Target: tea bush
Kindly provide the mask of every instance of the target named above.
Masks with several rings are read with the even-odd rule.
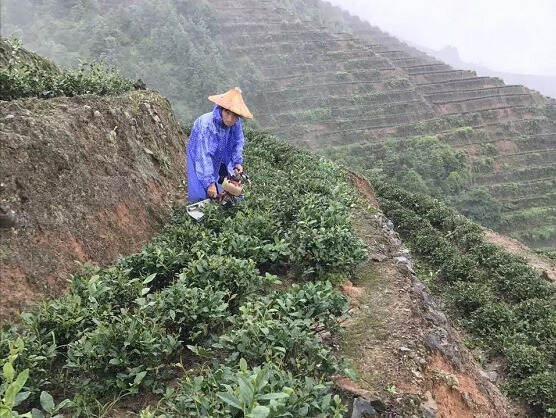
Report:
[[[18,407],[22,412],[39,405],[42,391],[73,395],[76,415],[92,413],[91,405],[142,390],[163,393],[177,359],[184,355],[194,362],[171,397],[169,388],[160,409],[178,416],[201,414],[213,416],[247,413],[263,413],[296,416],[322,414],[337,417],[344,409],[342,402],[329,392],[331,373],[351,373],[343,361],[335,357],[319,335],[325,329],[334,332],[347,309],[347,300],[325,279],[337,275],[346,276],[365,255],[364,246],[352,230],[348,216],[354,197],[343,173],[334,165],[318,157],[279,142],[258,131],[247,131],[245,158],[253,183],[247,191],[245,200],[228,210],[213,204],[207,208],[206,216],[200,224],[189,218],[183,209],[177,210],[161,233],[145,246],[140,253],[123,258],[114,266],[106,268],[88,268],[73,278],[67,295],[47,301],[23,315],[21,323],[0,333],[0,356],[7,358],[10,343],[21,337],[25,347],[14,362],[18,370],[30,370],[24,389],[29,397]],[[239,409],[229,403],[248,382],[262,382],[260,396],[243,400]],[[249,361],[250,369],[236,367],[241,358]],[[278,275],[286,276],[291,286],[282,286]],[[204,356],[208,352],[213,363],[208,367]],[[218,394],[230,390],[225,402]],[[204,396],[193,393],[193,389],[201,391]]]
[[[165,369],[164,364],[168,359],[180,349],[181,345],[176,335],[169,334],[167,330],[155,319],[150,319],[139,312],[132,316],[123,311],[121,317],[114,317],[110,323],[100,322],[95,329],[84,334],[82,338],[69,344],[67,352],[68,356],[65,368],[77,377],[74,381],[77,389],[87,393],[91,392],[96,395],[105,395],[113,391],[127,391],[136,389],[141,384],[153,385],[159,377],[159,373]]]
[[[250,362],[261,363],[270,362],[281,365],[298,373],[311,372],[320,374],[338,372],[340,367],[328,348],[322,346],[315,332],[329,324],[333,331],[338,320],[347,312],[347,299],[334,291],[330,283],[309,283],[302,286],[294,286],[290,292],[275,293],[254,302],[248,302],[241,306],[239,315],[233,318],[231,329],[219,337],[209,350],[216,349],[226,357],[225,363],[234,364],[240,357]]]
[[[492,355],[503,355],[506,360],[509,379],[505,389],[510,395],[527,400],[531,406],[546,411],[553,411],[556,407],[556,381],[554,374],[556,363],[556,293],[553,285],[547,282],[520,257],[510,254],[500,247],[485,242],[481,228],[444,204],[427,196],[411,193],[378,180],[374,183],[381,207],[390,218],[418,256],[438,274],[434,284],[470,335]]]
[[[180,336],[181,341],[188,342],[193,342],[208,336],[214,329],[225,322],[229,314],[228,310],[230,297],[225,291],[216,291],[210,286],[202,288],[191,287],[183,280],[179,280],[171,286],[156,294],[153,301],[149,303],[145,300],[147,316],[155,318],[159,318],[166,330]]]
[[[177,389],[169,389],[155,413],[147,411],[143,416],[152,417],[158,416],[175,417],[185,416],[196,417],[234,417],[238,416],[265,417],[296,416],[301,417],[322,416],[340,418],[346,411],[338,395],[332,395],[329,391],[329,385],[311,377],[295,377],[292,373],[279,368],[270,363],[261,367],[248,368],[246,360],[241,359],[238,366],[229,367],[221,366],[198,376],[185,376]]]
[[[105,66],[102,62],[81,63],[77,69],[61,70],[54,70],[49,66],[40,67],[22,59],[14,51],[7,66],[0,67],[0,100],[10,100],[27,97],[50,98],[60,96],[73,96],[86,94],[109,95],[117,95],[132,89],[133,83],[121,75],[116,69]],[[9,43],[15,51],[18,47],[17,43]]]

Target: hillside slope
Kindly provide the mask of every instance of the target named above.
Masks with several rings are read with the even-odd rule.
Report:
[[[335,416],[363,407],[398,416],[416,415],[507,416],[513,409],[492,382],[502,384],[513,398],[526,400],[532,414],[550,413],[556,406],[554,286],[522,259],[488,243],[481,228],[429,196],[410,193],[377,179],[377,197],[367,180],[327,160],[279,141],[260,131],[246,131],[245,161],[253,180],[244,199],[231,208],[209,205],[200,224],[178,209],[157,236],[138,252],[113,261],[115,251],[129,253],[157,227],[183,177],[183,135],[166,100],[149,90],[110,96],[131,83],[99,67],[56,89],[56,94],[70,93],[73,97],[17,99],[0,104],[9,113],[0,123],[4,141],[2,200],[16,212],[16,225],[2,231],[2,303],[9,308],[41,290],[62,291],[69,260],[102,257],[104,266],[79,269],[64,295],[42,301],[12,324],[0,328],[1,389],[3,409],[24,411],[39,405],[52,416],[57,409],[83,416],[103,415],[116,404],[115,417],[128,410],[146,417],[202,415]],[[417,258],[420,277],[426,280],[465,334],[490,372],[483,371],[415,272],[411,253],[402,244],[394,227],[404,236]],[[35,67],[28,75],[40,88],[55,78]],[[14,94],[48,96],[23,84]],[[18,69],[1,70],[3,82],[17,74]],[[75,94],[91,87],[105,96]],[[353,304],[348,311],[348,298],[335,289],[341,285]],[[394,223],[379,212],[377,200]],[[74,76],[62,70],[59,78]]]

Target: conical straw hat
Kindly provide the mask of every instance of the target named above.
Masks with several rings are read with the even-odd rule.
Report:
[[[254,117],[245,104],[243,99],[241,90],[237,87],[221,95],[216,95],[208,97],[209,100],[224,108],[229,110],[240,116],[251,119]]]

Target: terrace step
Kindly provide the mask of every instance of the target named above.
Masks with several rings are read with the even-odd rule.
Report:
[[[494,95],[481,97],[440,101],[433,101],[431,102],[439,113],[448,115],[457,114],[464,114],[470,112],[474,112],[488,110],[492,110],[520,106],[532,106],[536,103],[529,93],[524,93],[522,94],[518,94]]]
[[[353,151],[363,158],[365,154],[378,152],[386,140],[422,135],[436,135],[454,147],[468,151],[474,167],[481,168],[482,162],[476,159],[488,157],[492,159],[495,171],[473,173],[474,186],[486,186],[497,197],[502,198],[506,217],[517,210],[554,203],[554,196],[533,201],[535,196],[544,196],[556,187],[556,112],[545,106],[549,101],[525,87],[506,85],[498,77],[479,77],[474,71],[456,69],[402,42],[377,28],[346,15],[344,21],[349,22],[353,33],[334,33],[316,21],[300,21],[294,14],[270,1],[246,0],[245,7],[239,8],[232,0],[216,0],[217,9],[223,18],[222,27],[234,56],[244,56],[254,62],[266,81],[264,90],[250,95],[249,100],[256,104],[259,123],[285,139],[312,148],[334,145],[359,144]],[[517,192],[513,179],[520,179]]]
[[[347,71],[342,70],[334,71],[325,71],[318,73],[311,73],[291,74],[266,79],[266,84],[270,90],[279,89],[294,88],[306,84],[314,84],[321,83],[325,84],[337,82],[385,82],[393,79],[392,73],[372,69],[371,70]]]
[[[523,242],[527,245],[533,248],[549,248],[553,249],[556,245],[556,226],[544,226],[542,227],[529,229],[525,231],[515,232],[509,233],[510,236]]]
[[[540,150],[527,151],[495,155],[491,157],[494,162],[494,172],[506,172],[532,166],[541,166],[556,161],[556,149],[544,149]],[[473,166],[481,166],[481,161],[473,162]]]
[[[504,87],[505,85],[501,79],[490,77],[473,77],[463,78],[459,78],[447,79],[446,80],[431,82],[417,83],[419,90],[426,94],[428,93],[445,92],[461,90],[469,90],[494,87]]]
[[[531,180],[523,181],[504,182],[496,184],[492,184],[486,185],[493,196],[499,199],[523,198],[532,195],[544,194],[555,191],[556,185],[556,176],[548,176],[550,177],[539,178]]]
[[[488,87],[484,87],[476,89],[460,89],[423,93],[424,97],[433,102],[442,102],[455,101],[459,99],[469,99],[481,97],[491,97],[496,95],[503,96],[510,94],[531,94],[525,87],[517,85],[503,85],[505,86]]]
[[[519,198],[505,198],[503,199],[499,198],[498,201],[502,204],[506,211],[514,210],[525,209],[537,206],[556,207],[556,190],[552,193],[531,195]]]
[[[516,179],[520,179],[521,181],[530,180],[539,181],[556,177],[556,161],[542,166],[530,167],[509,171],[483,175],[480,177],[474,178],[474,184],[479,186],[484,185],[495,185],[512,182]]]

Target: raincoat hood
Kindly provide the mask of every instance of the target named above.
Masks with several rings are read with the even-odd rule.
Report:
[[[240,122],[240,118],[238,116],[237,122],[236,120],[235,124],[230,127],[224,124],[222,117],[222,107],[218,105],[215,105],[215,106],[212,113],[213,115],[213,120],[216,126],[221,126],[225,128],[233,128]]]

